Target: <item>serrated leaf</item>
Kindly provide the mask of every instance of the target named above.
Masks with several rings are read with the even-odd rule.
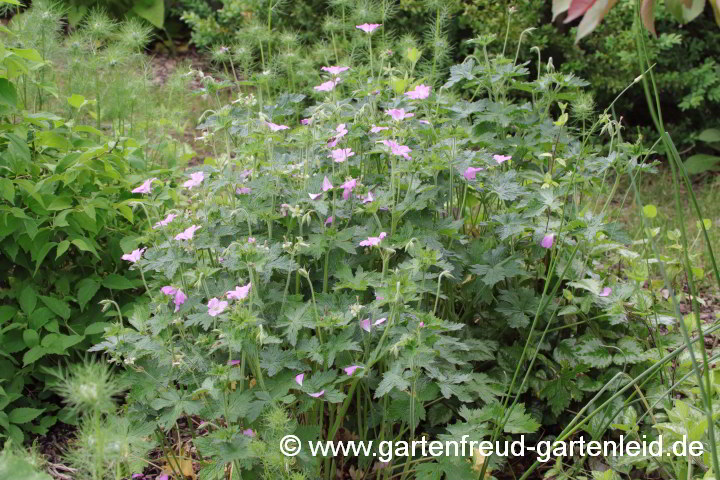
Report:
[[[132,282],[123,276],[114,273],[109,275],[103,279],[102,285],[106,288],[114,290],[123,290],[135,288]]]
[[[91,300],[100,288],[100,283],[96,279],[92,278],[86,278],[78,282],[77,291],[77,300],[81,310],[82,311],[90,300]]]
[[[11,423],[18,424],[24,424],[30,422],[36,418],[46,410],[44,409],[40,409],[24,407],[16,408],[9,412],[8,418]]]
[[[70,317],[71,311],[68,303],[62,300],[51,297],[41,295],[40,298],[43,303],[53,312],[59,316],[66,320]]]

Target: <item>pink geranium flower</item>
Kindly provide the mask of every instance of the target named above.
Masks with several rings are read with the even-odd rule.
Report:
[[[402,109],[390,109],[386,111],[386,114],[391,116],[395,121],[400,121],[405,119],[408,118],[414,117],[414,114],[412,113],[405,112],[405,110],[401,108]]]
[[[252,438],[253,438],[256,436],[255,432],[251,429],[245,429],[247,430],[243,430],[242,434],[245,436]]]
[[[603,297],[607,297],[612,293],[612,289],[609,287],[605,287],[599,295],[599,296]]]
[[[247,285],[243,286],[238,286],[233,290],[226,292],[227,299],[232,300],[241,300],[247,297],[250,291],[252,283],[248,283]]]
[[[329,140],[328,145],[329,148],[335,147],[340,139],[345,136],[349,132],[346,128],[346,124],[343,123],[338,125],[335,130],[337,134]]]
[[[357,369],[362,368],[361,366],[357,365],[352,365],[344,368],[343,369],[348,376],[352,376],[353,374]]]
[[[154,177],[149,179],[144,182],[139,186],[132,190],[131,192],[134,193],[146,194],[151,193],[152,187],[152,182],[158,179]]]
[[[271,122],[265,122],[266,126],[268,126],[271,130],[271,131],[275,132],[288,129],[290,128],[289,126],[276,124]]]
[[[347,181],[342,185],[341,186],[343,189],[343,198],[344,200],[348,200],[353,189],[356,187],[357,183],[356,179],[351,178],[351,179]]]
[[[380,325],[386,321],[386,318],[381,318],[373,322],[368,318],[360,321],[361,328],[367,332],[369,333],[371,330],[373,326],[377,326]]]
[[[325,224],[325,226],[332,224],[334,220],[334,218],[333,216],[329,216],[326,220],[324,224]]]
[[[302,386],[304,377],[306,375],[303,373],[296,375],[295,378],[296,383],[300,386]]]
[[[334,66],[326,67],[328,66],[324,66],[320,69],[331,74],[332,75],[337,75],[350,69],[350,67],[342,66]]]
[[[371,133],[378,133],[382,131],[389,130],[389,127],[381,126],[377,126],[373,124],[371,129],[370,130]]]
[[[317,91],[326,92],[332,91],[339,82],[339,78],[335,78],[332,80],[327,81],[313,88]]]
[[[419,120],[419,123],[430,126],[432,124],[429,121],[425,120]]]
[[[376,29],[383,25],[381,24],[370,24],[366,23],[361,25],[356,25],[356,28],[361,30],[368,34],[373,32]]]
[[[332,150],[330,155],[328,157],[333,159],[335,163],[340,163],[344,162],[352,156],[356,154],[349,148],[345,149],[338,149]]]
[[[182,185],[186,188],[193,188],[197,186],[201,185],[205,178],[203,172],[195,172],[190,175],[190,180],[188,180]]]
[[[463,174],[464,177],[468,180],[475,180],[476,178],[476,174],[479,172],[484,170],[484,168],[480,167],[468,167]]]
[[[247,242],[251,244],[257,243],[256,242],[256,238],[254,237],[248,237],[248,238]]]
[[[145,248],[141,248],[143,249],[137,249],[132,251],[131,253],[122,255],[121,259],[128,261],[132,263],[135,263],[141,259],[144,251],[147,249]]]
[[[165,295],[173,295],[175,294],[177,290],[175,287],[169,286],[165,286],[161,288],[161,292]]]
[[[312,123],[312,119],[310,118],[304,118],[306,119],[302,119],[301,122],[302,125],[311,125]]]
[[[365,204],[373,202],[375,199],[375,198],[370,190],[367,195],[367,196],[362,199],[362,203]]]
[[[236,189],[236,193],[240,195],[249,195],[251,192],[251,188],[247,187],[239,187]]]
[[[154,224],[153,229],[155,229],[166,226],[174,220],[177,216],[176,214],[169,214],[164,218],[166,219],[161,220]]]
[[[314,398],[318,398],[322,396],[325,392],[326,391],[322,390],[319,392],[313,393],[309,393],[308,395]]]
[[[210,299],[208,303],[208,314],[213,317],[217,316],[225,310],[228,306],[228,302],[220,300],[214,297],[215,298]]]
[[[193,238],[194,234],[197,230],[201,228],[201,227],[202,226],[192,225],[180,233],[175,236],[175,240],[189,240]]]
[[[326,192],[334,188],[333,186],[327,177],[328,176],[325,176],[323,181],[323,185],[322,186],[323,192]]]
[[[503,155],[495,155],[494,154],[493,159],[497,161],[498,164],[501,164],[511,159],[512,157],[513,156]]]
[[[548,249],[552,248],[554,241],[554,234],[548,234],[543,237],[543,238],[540,243],[542,247]]]
[[[387,236],[386,232],[381,232],[378,237],[369,237],[365,240],[362,241],[358,244],[361,246],[378,246],[382,239],[383,239]]]
[[[429,97],[430,93],[431,87],[423,84],[417,85],[414,89],[409,91],[404,94],[405,95],[412,99],[425,99]]]
[[[394,141],[390,140],[383,140],[382,143],[387,146],[391,148],[391,152],[395,155],[402,156],[406,159],[411,161],[412,157],[408,154],[413,151],[406,145],[400,145]]]
[[[311,200],[315,200],[321,196],[322,196],[322,193],[318,193],[314,194],[312,193],[308,193],[309,196]]]
[[[174,300],[175,308],[175,312],[179,311],[180,306],[184,304],[187,299],[187,296],[182,290],[178,289],[175,293]]]

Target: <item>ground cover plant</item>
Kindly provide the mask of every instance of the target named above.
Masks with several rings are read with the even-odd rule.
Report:
[[[114,203],[128,205],[97,251],[115,262],[111,268],[94,260],[97,278],[82,271],[73,287],[123,281],[132,296],[89,295],[103,334],[87,351],[96,356],[64,367],[42,369],[45,390],[63,397],[65,418],[78,425],[65,457],[68,478],[289,478],[467,479],[490,478],[712,478],[717,469],[716,362],[717,318],[701,318],[696,283],[716,289],[718,273],[710,247],[706,257],[690,256],[683,221],[677,234],[657,224],[657,207],[644,204],[639,179],[654,172],[653,148],[626,141],[610,104],[597,113],[584,92],[588,83],[541,60],[532,65],[490,51],[505,40],[488,34],[471,39],[473,53],[445,73],[441,56],[423,56],[415,43],[385,35],[383,23],[360,17],[346,44],[302,82],[278,75],[271,83],[218,80],[195,70],[208,105],[197,121],[197,139],[209,156],[179,171],[167,148],[157,160],[142,144],[152,138],[124,115],[131,102],[115,110],[102,107],[94,119],[114,136],[87,155],[79,138],[68,140],[95,173],[119,162],[126,168],[110,179],[90,177],[92,186],[111,182]],[[703,455],[590,459],[559,456],[539,470],[533,458],[486,457],[476,450],[464,457],[366,456],[283,456],[278,447],[283,436],[334,440],[503,439],[617,438],[622,433],[632,438],[687,435],[705,445]],[[30,472],[40,461],[9,446],[0,459],[0,471]],[[626,232],[612,204],[623,192],[641,227]],[[80,290],[47,295],[43,285],[41,302],[61,317],[58,302],[79,303]],[[8,331],[23,328],[29,295],[22,290]],[[627,88],[653,88],[650,64]],[[713,225],[691,201],[700,219],[697,244]],[[58,156],[54,143],[38,153],[46,165]],[[46,202],[28,192],[26,208],[34,213]],[[74,196],[84,203],[95,191],[86,187]],[[68,312],[69,326],[88,320]],[[657,247],[664,237],[676,242],[668,250]],[[59,240],[76,232],[50,230]],[[680,300],[691,306],[687,316],[680,312]],[[56,165],[47,174],[62,181]],[[139,216],[131,227],[124,212]],[[265,55],[273,43],[261,43]]]

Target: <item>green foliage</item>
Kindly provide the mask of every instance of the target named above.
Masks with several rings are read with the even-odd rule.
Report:
[[[43,434],[58,420],[73,421],[67,410],[54,403],[46,367],[61,361],[74,361],[100,338],[109,318],[118,313],[97,304],[100,299],[111,297],[118,311],[133,299],[130,290],[143,284],[139,276],[125,274],[128,263],[120,257],[135,247],[130,234],[147,218],[144,211],[138,209],[131,191],[151,170],[166,173],[170,170],[153,164],[147,141],[122,135],[126,118],[119,113],[97,117],[96,127],[85,125],[90,105],[100,104],[102,97],[86,100],[81,84],[52,62],[60,57],[75,63],[79,58],[59,42],[60,16],[53,5],[37,2],[36,6],[14,19],[4,41],[0,84],[2,133],[0,137],[0,267],[5,273],[0,294],[0,341],[2,348],[0,383],[0,433],[20,444],[25,433]],[[103,29],[103,35],[120,34],[118,42],[137,41],[128,50],[140,48],[147,37],[145,28],[133,22],[118,26],[117,32],[104,31],[107,21],[97,12],[92,24],[75,35],[86,38]],[[100,90],[113,92],[119,82],[101,79],[97,70],[94,85]],[[119,54],[119,43],[106,47]],[[96,39],[93,49],[102,44]],[[68,113],[59,116],[53,110]],[[67,79],[68,83],[55,83]]]

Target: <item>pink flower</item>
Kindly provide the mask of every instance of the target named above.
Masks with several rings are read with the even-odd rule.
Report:
[[[176,312],[179,310],[180,306],[184,304],[187,299],[187,297],[182,290],[178,289],[176,292],[174,297],[175,311]]]
[[[422,328],[425,326],[425,323],[421,321],[419,324],[419,327]]]
[[[405,112],[405,110],[401,108],[402,109],[390,109],[386,111],[386,114],[391,116],[394,121],[400,121],[404,119],[414,117],[414,114]]]
[[[204,180],[204,173],[202,172],[195,172],[190,175],[190,180],[187,181],[182,184],[186,188],[190,188],[190,189],[200,185]]]
[[[141,248],[143,249],[137,249],[132,251],[131,253],[122,255],[122,259],[128,261],[132,263],[135,263],[141,259],[144,251],[147,249],[145,248]]]
[[[305,376],[304,373],[302,373],[297,375],[296,374],[295,379],[296,383],[300,386],[302,386],[304,377]]]
[[[380,325],[386,321],[386,318],[381,318],[372,323],[370,319],[368,318],[360,321],[361,328],[367,332],[369,333],[370,332],[372,327]]]
[[[352,376],[355,371],[360,368],[362,368],[361,366],[357,365],[354,365],[343,368],[343,369],[346,373],[348,376]]]
[[[387,146],[391,148],[391,152],[395,155],[402,156],[407,160],[411,160],[413,158],[408,154],[413,151],[407,146],[398,144],[392,140],[383,140],[382,143]]]
[[[326,220],[324,224],[325,224],[325,226],[332,224],[334,220],[334,218],[333,216],[329,216]]]
[[[163,474],[157,477],[156,476],[156,480],[169,480],[169,478],[168,474]]]
[[[317,91],[327,92],[332,91],[339,82],[339,78],[335,78],[335,79],[327,81],[313,88]]]
[[[226,295],[229,300],[235,299],[236,300],[241,300],[247,297],[251,288],[251,283],[246,284],[248,285],[242,286],[238,286],[233,290],[226,292]]]
[[[599,296],[603,297],[607,297],[611,294],[612,290],[610,287],[605,287],[599,295]]]
[[[552,248],[554,241],[554,234],[548,234],[543,237],[543,238],[540,243],[542,247],[548,249]]]
[[[336,149],[331,151],[331,155],[328,157],[331,158],[337,163],[341,163],[345,161],[356,154],[349,148],[344,149]]]
[[[288,129],[291,127],[284,125],[280,125],[270,122],[265,122],[266,126],[268,126],[271,130],[271,131],[275,132]]]
[[[356,179],[351,178],[351,179],[347,181],[343,184],[340,186],[344,189],[343,192],[343,198],[344,200],[348,200],[352,191],[356,186],[357,182]]]
[[[208,314],[213,317],[217,316],[221,313],[226,309],[228,305],[228,301],[222,301],[214,297],[208,301]]]
[[[192,225],[180,233],[175,236],[175,240],[189,240],[193,238],[195,231],[196,231],[201,228],[201,227],[202,226]]]
[[[153,229],[155,229],[166,226],[174,220],[177,216],[176,214],[168,214],[163,220],[159,221],[155,224],[154,223]]]
[[[245,429],[247,430],[243,430],[242,434],[245,436],[252,438],[253,438],[256,436],[255,432],[251,429]]]
[[[228,361],[228,363],[229,366],[234,366],[239,364],[242,362],[239,360],[232,360]]]
[[[318,398],[322,396],[325,392],[324,390],[319,391],[321,392],[313,393],[309,393],[308,395],[314,398]]]
[[[244,171],[240,173],[240,177],[243,181],[244,180],[249,177],[252,173],[252,169],[245,169]]]
[[[475,180],[476,178],[476,174],[479,172],[484,170],[484,168],[480,167],[468,167],[463,174],[464,177],[468,180]]]
[[[378,246],[382,239],[383,239],[387,236],[386,232],[381,232],[379,236],[377,237],[369,237],[365,240],[362,241],[358,244],[361,246]]]
[[[329,140],[328,145],[329,148],[335,147],[340,139],[345,136],[348,132],[346,128],[346,124],[340,124],[336,127],[335,132],[336,130],[336,135]]]
[[[327,67],[328,66],[324,66],[320,69],[327,72],[328,72],[332,75],[337,75],[350,69],[350,67],[333,66]]]
[[[165,286],[161,288],[161,292],[165,295],[173,295],[175,294],[177,290],[175,287],[169,286]]]
[[[314,201],[315,200],[321,196],[322,196],[322,193],[312,194],[314,193],[308,193],[310,199]]]
[[[375,199],[375,198],[370,190],[367,195],[367,196],[362,199],[362,203],[365,204],[373,202]]]
[[[371,129],[370,130],[371,133],[378,133],[382,131],[389,130],[389,127],[379,126],[375,126],[377,125],[373,124]]]
[[[381,301],[385,299],[383,296],[376,295],[375,298],[376,300]]]
[[[323,185],[322,186],[323,192],[326,192],[334,188],[333,186],[327,177],[328,176],[325,176],[323,181]]]
[[[301,122],[302,125],[311,125],[312,123],[312,118],[304,118],[306,119],[302,119]]]
[[[404,94],[405,95],[412,99],[425,99],[429,97],[431,88],[432,87],[422,84],[421,85],[417,85],[414,89],[409,91]]]
[[[356,25],[356,28],[361,30],[368,34],[373,32],[376,29],[381,26],[383,25],[381,24],[370,24],[366,23],[361,25]]]
[[[360,325],[362,329],[369,333],[371,330],[371,322],[369,318],[368,318],[360,321]]]
[[[432,124],[429,121],[425,120],[419,120],[419,123],[430,126]]]
[[[152,187],[152,182],[158,179],[154,177],[149,179],[144,182],[139,186],[132,190],[131,192],[134,193],[146,194],[151,193]]]
[[[256,242],[256,238],[254,237],[248,237],[248,238],[247,242],[251,244],[257,243]]]
[[[236,193],[240,195],[247,195],[251,193],[251,188],[247,187],[239,187],[236,189]]]
[[[495,155],[494,154],[493,159],[497,161],[498,164],[502,164],[502,163],[511,159],[512,157],[513,156],[501,155]]]

